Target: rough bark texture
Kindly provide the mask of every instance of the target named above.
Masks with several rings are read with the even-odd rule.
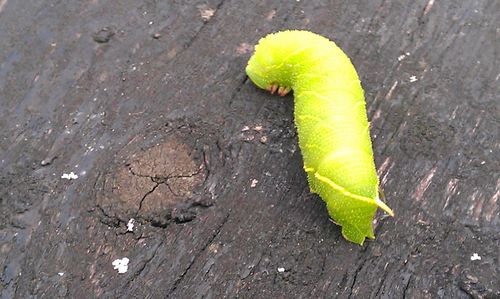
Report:
[[[312,297],[371,298],[498,298],[500,294],[500,229],[499,52],[500,2],[495,0],[429,1],[228,1],[58,1],[0,0],[0,261],[2,298],[235,298],[307,298]],[[292,96],[277,98],[259,90],[248,81],[243,70],[255,43],[268,32],[290,28],[308,29],[335,40],[353,60],[365,88],[377,166],[388,204],[395,210],[396,218],[377,217],[376,240],[361,247],[345,241],[329,218],[322,200],[309,193],[292,119]],[[114,259],[129,257],[129,271],[121,275],[111,266]],[[61,179],[61,175],[72,171],[79,176],[76,180]],[[133,231],[126,231],[129,218],[136,219]],[[475,252],[481,260],[470,260]]]

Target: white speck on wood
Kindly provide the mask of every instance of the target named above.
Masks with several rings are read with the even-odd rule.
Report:
[[[132,218],[128,221],[127,226],[127,231],[133,232],[135,219],[133,218]]]
[[[481,256],[478,255],[478,253],[473,253],[473,254],[470,258],[471,261],[481,260]]]
[[[121,259],[117,259],[112,262],[113,267],[121,274],[126,273],[128,270],[129,259],[126,257],[125,257]]]
[[[256,186],[258,182],[258,180],[257,179],[253,179],[251,182],[250,188],[251,187],[252,188],[256,187]]]
[[[63,179],[74,180],[78,178],[78,174],[77,176],[74,172],[70,172],[69,174],[65,173],[64,172],[62,176],[60,177]]]

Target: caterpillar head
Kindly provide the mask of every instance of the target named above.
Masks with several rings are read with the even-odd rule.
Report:
[[[282,53],[286,45],[287,41],[283,39],[283,33],[277,33],[275,34],[271,34],[261,39],[255,48],[255,52],[250,59],[246,68],[246,72],[252,82],[260,88],[265,89],[273,93],[277,92],[281,96],[285,95],[290,91],[293,84],[293,64],[287,63],[286,56]],[[276,47],[276,39],[281,39],[278,43],[279,47]]]
[[[262,89],[268,89],[272,84],[272,83],[268,81],[268,75],[263,75],[266,73],[258,70],[262,67],[259,67],[255,61],[255,56],[252,56],[246,68],[246,72],[248,76],[255,85]]]
[[[247,74],[252,81],[256,85],[260,88],[268,90],[272,94],[276,93],[281,96],[285,96],[287,94],[291,91],[291,87],[289,86],[282,85],[283,80],[279,80],[283,78],[274,77],[276,79],[269,78],[269,76],[264,76],[260,74],[258,70],[249,63],[246,69]]]

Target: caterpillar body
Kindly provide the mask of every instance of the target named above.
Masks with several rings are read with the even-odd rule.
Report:
[[[376,172],[370,136],[363,89],[355,69],[347,55],[333,42],[326,38],[308,31],[291,30],[270,34],[260,40],[246,68],[247,75],[258,87],[283,96],[293,89],[295,99],[294,108],[294,117],[300,146],[311,192],[318,194],[325,202],[330,216],[338,225],[342,226],[342,235],[348,240],[362,245],[366,238],[375,239],[372,222],[378,207],[390,215],[394,215],[393,211],[379,199],[378,178]]]

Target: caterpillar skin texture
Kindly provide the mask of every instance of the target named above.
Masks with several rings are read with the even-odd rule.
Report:
[[[261,39],[247,65],[246,72],[250,79],[259,87],[283,95],[293,89],[295,100],[294,116],[300,146],[311,192],[318,194],[326,203],[330,217],[342,228],[342,234],[348,240],[361,245],[366,238],[375,239],[372,223],[378,206],[393,217],[393,211],[379,199],[378,180],[375,167],[364,98],[364,93],[354,66],[344,52],[333,42],[319,35],[306,31],[291,30],[271,34]]]

